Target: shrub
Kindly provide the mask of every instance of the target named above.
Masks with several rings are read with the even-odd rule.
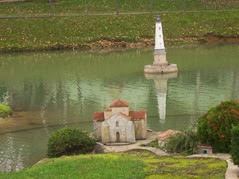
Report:
[[[190,130],[179,132],[175,134],[170,137],[168,142],[166,144],[165,149],[169,152],[176,153],[180,153],[191,154],[195,153],[198,139],[197,140],[197,135],[194,131],[190,129]]]
[[[159,148],[158,140],[155,140],[151,142],[146,145],[147,147]],[[141,145],[144,146],[145,146],[145,145]]]
[[[209,144],[213,147],[213,151],[216,152],[228,152],[230,151],[231,139],[231,133],[232,125],[235,125],[239,124],[239,103],[235,101],[226,101],[211,109],[204,115],[198,120],[198,137],[201,143],[205,144]]]
[[[10,116],[14,113],[13,112],[10,106],[9,106],[5,104],[0,103],[0,117],[4,118],[8,116]]]
[[[94,139],[89,136],[86,132],[83,132],[78,129],[74,128],[64,128],[52,134],[49,139],[48,144],[48,151],[47,153],[48,157],[58,157],[64,155],[84,154],[92,152],[96,143]]]
[[[230,152],[232,160],[234,164],[239,166],[239,125],[235,126],[234,126],[231,131],[231,135],[232,139],[231,144],[231,150]]]

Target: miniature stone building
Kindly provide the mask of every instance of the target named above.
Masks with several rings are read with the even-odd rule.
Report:
[[[145,111],[130,111],[130,108],[128,103],[122,100],[116,100],[103,112],[95,112],[93,116],[94,126],[94,136],[97,141],[100,141],[105,144],[110,143],[135,143],[137,139],[138,140],[146,139],[147,129],[147,119]]]
[[[165,147],[166,143],[169,141],[170,137],[179,134],[177,133],[182,133],[179,131],[177,131],[169,129],[169,130],[163,132],[159,132],[157,137],[159,146],[161,147]]]
[[[209,145],[199,145],[197,146],[198,152],[198,153],[203,154],[213,155],[212,154],[212,147]]]

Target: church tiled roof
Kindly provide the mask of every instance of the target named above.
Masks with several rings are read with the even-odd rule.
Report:
[[[93,120],[98,121],[104,121],[104,112],[94,112],[93,116]]]
[[[144,111],[130,111],[129,116],[130,114],[131,119],[145,119],[146,117],[146,112]]]
[[[129,116],[126,115],[122,113],[119,113],[120,116],[121,114],[121,116],[130,120],[139,119],[146,119],[146,112],[144,111],[130,111]],[[95,112],[93,116],[93,120],[98,121],[102,121],[106,120],[104,118],[104,112]]]
[[[120,99],[119,99],[115,101],[110,105],[111,106],[107,108],[102,112],[95,112],[93,116],[93,120],[96,121],[103,121],[105,120],[104,115],[104,112],[105,112],[110,112],[112,111],[112,107],[129,107],[129,104],[126,102]],[[125,115],[125,114],[119,111],[119,115],[121,115],[123,117],[128,119],[129,120],[146,119],[146,112],[144,111],[131,111],[130,110],[129,115]]]
[[[115,101],[109,106],[112,107],[129,107],[129,104],[126,102],[120,99],[119,99]]]

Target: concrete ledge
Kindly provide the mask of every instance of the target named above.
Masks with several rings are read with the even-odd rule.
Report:
[[[107,143],[104,145],[111,146],[118,146],[131,145],[133,143]]]
[[[151,64],[153,65],[146,65],[144,68],[144,73],[157,74],[173,73],[178,72],[178,69],[176,64],[162,65],[157,65]]]

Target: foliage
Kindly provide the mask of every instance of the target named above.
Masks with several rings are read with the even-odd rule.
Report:
[[[231,145],[231,150],[230,152],[232,160],[234,164],[239,166],[239,125],[235,126],[234,125],[231,131],[231,133],[232,137],[231,135],[232,140]]]
[[[0,118],[4,118],[12,115],[13,113],[13,112],[10,106],[9,105],[0,103]]]
[[[155,140],[147,144],[147,147],[150,147],[159,148],[158,140]]]
[[[235,125],[239,124],[239,103],[236,101],[225,101],[210,110],[198,120],[198,136],[201,143],[206,144],[210,144],[213,148],[214,152],[228,152],[230,151],[231,139],[231,130],[233,125]]]
[[[48,154],[47,152],[48,157],[58,157],[64,155],[83,154],[85,154],[93,151],[95,144],[95,140],[89,136],[86,132],[83,132],[78,129],[74,128],[64,128],[52,134],[49,139],[48,144]]]
[[[6,105],[10,104],[9,103],[9,101],[10,95],[9,97],[9,92],[8,91],[4,93],[0,98],[0,100],[1,98],[0,103],[2,103]]]
[[[115,153],[91,155],[86,155],[65,157],[50,159],[37,165],[32,168],[15,173],[0,173],[0,178],[65,178],[100,178],[104,179],[109,178],[174,178],[207,178],[205,177],[214,178],[224,178],[224,176],[227,166],[226,162],[219,159],[211,158],[194,158],[172,157],[161,157],[146,151],[132,151],[125,153]]]
[[[166,144],[165,149],[169,152],[176,153],[180,153],[191,154],[195,153],[198,140],[196,132],[191,129],[189,129],[185,131],[181,131],[175,134],[170,137],[168,142]]]

